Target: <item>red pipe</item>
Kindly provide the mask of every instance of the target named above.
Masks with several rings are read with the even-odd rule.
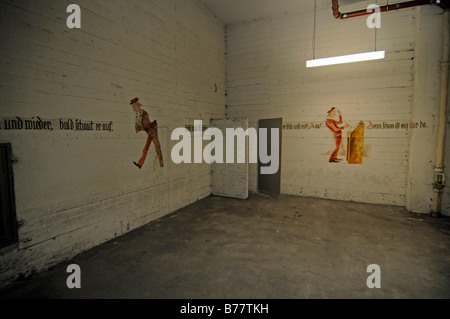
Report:
[[[333,16],[337,19],[344,19],[373,14],[373,10],[361,10],[347,13],[343,13],[339,12],[339,0],[332,0]],[[412,1],[401,3],[394,4],[390,5],[380,6],[380,11],[385,12],[413,7],[427,4],[431,4],[435,1],[427,0],[419,0],[417,1]]]

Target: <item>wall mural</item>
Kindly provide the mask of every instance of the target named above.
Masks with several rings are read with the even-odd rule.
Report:
[[[338,163],[343,159],[338,158],[338,153],[341,148],[342,138],[342,131],[350,126],[349,124],[345,124],[343,127],[339,126],[343,124],[343,118],[340,110],[338,110],[334,107],[328,111],[328,115],[326,121],[326,125],[334,135],[335,144],[336,146],[330,157],[329,162],[332,163]]]
[[[365,127],[364,123],[360,123],[357,127],[353,132],[348,132],[347,141],[347,162],[350,164],[363,164],[363,160],[365,152],[364,139],[365,131]]]
[[[431,127],[426,122],[420,121],[416,122],[408,121],[361,121],[355,127],[345,122],[342,113],[339,109],[332,107],[327,113],[326,121],[322,122],[285,122],[283,125],[283,130],[288,131],[320,130],[325,129],[331,133],[333,140],[332,149],[321,155],[327,155],[329,163],[335,163],[364,164],[364,158],[369,156],[372,145],[365,143],[366,134],[370,131],[406,131],[414,129],[426,129]],[[343,131],[350,128],[345,137]]]
[[[160,163],[160,167],[164,167],[163,156],[161,151],[161,147],[158,136],[157,127],[157,120],[151,122],[148,114],[143,108],[139,101],[139,98],[134,98],[130,103],[136,115],[135,125],[136,133],[142,132],[146,132],[148,136],[142,155],[138,162],[133,162],[135,166],[141,169],[144,164],[150,147],[152,142],[154,143],[157,155]]]

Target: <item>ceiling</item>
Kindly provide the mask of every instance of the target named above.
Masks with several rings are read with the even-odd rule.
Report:
[[[257,19],[287,12],[312,11],[314,8],[314,0],[199,0],[207,8],[219,19],[226,24],[230,24]],[[361,3],[361,8],[365,8],[368,4],[372,3],[376,0],[339,0],[340,7],[351,4]],[[330,8],[331,13],[331,0],[317,0],[317,8]],[[398,0],[397,2],[403,2],[409,0]]]
[[[314,11],[314,0],[198,0],[207,8],[220,20],[225,24],[230,24],[242,22],[288,12],[310,11]],[[341,11],[345,12],[345,5],[354,10],[366,8],[370,4],[377,2],[381,5],[386,4],[388,0],[340,0],[338,4],[342,7]],[[331,0],[317,0],[317,8],[322,9],[329,8],[331,13]],[[397,3],[409,1],[410,0],[389,0],[389,3]],[[448,0],[440,0],[443,2],[448,2]]]
[[[231,24],[269,16],[275,14],[284,12],[299,11],[304,4],[305,0],[300,1],[298,0],[200,0],[209,10],[223,22],[226,24]]]

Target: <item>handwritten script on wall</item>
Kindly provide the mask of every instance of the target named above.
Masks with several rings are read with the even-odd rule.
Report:
[[[367,130],[399,130],[420,129],[425,129],[430,127],[427,123],[420,121],[421,122],[401,121],[366,121],[362,123],[364,123]],[[289,122],[283,124],[283,130],[291,131],[294,130],[305,130],[322,129],[326,128],[325,122]]]
[[[64,118],[49,120],[43,119],[38,116],[30,118],[15,117],[13,118],[0,118],[0,130],[11,131],[66,131],[89,132],[113,132],[113,121],[106,122],[102,121],[89,121],[78,119]]]

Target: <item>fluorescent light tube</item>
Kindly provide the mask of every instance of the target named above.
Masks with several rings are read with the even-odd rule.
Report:
[[[366,61],[384,59],[385,57],[385,51],[375,51],[373,52],[369,52],[349,55],[341,56],[326,58],[312,60],[306,61],[306,65],[308,68],[324,66],[341,64]]]

